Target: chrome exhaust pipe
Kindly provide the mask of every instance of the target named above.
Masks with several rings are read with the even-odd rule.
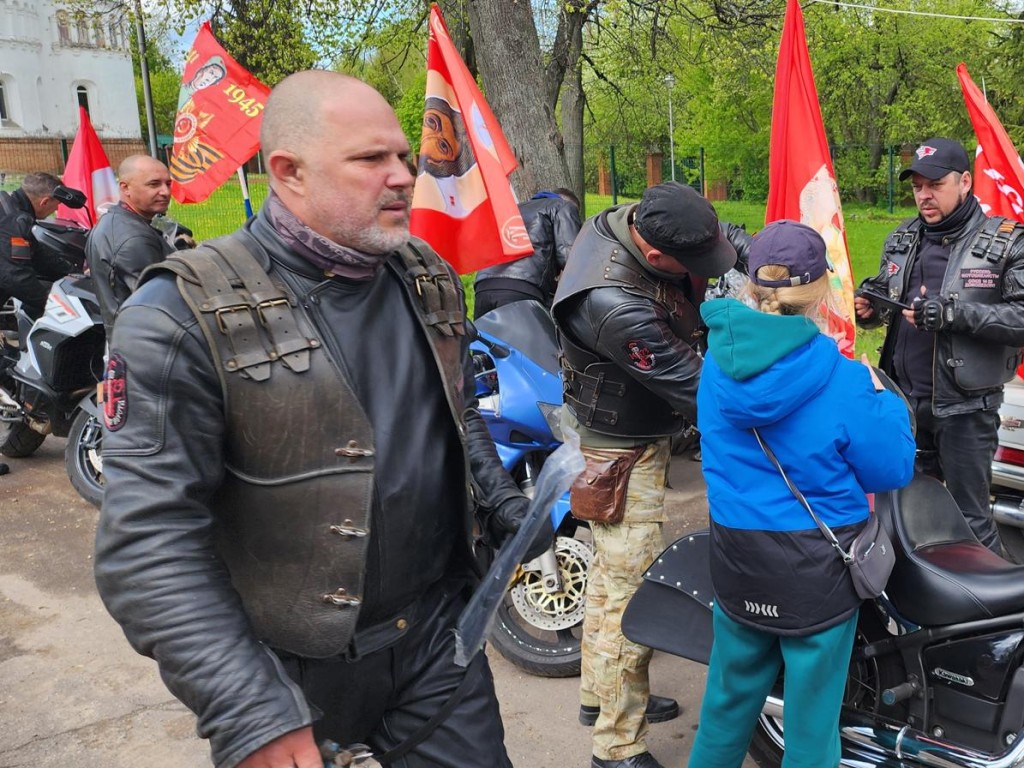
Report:
[[[871,725],[854,725],[842,722],[848,718],[842,716],[840,724],[842,755],[840,765],[850,768],[863,768],[900,765],[904,768],[926,767],[935,768],[1024,768],[1024,731],[1019,732],[1007,750],[998,754],[991,754],[960,745],[940,741],[927,734],[907,726],[899,727],[873,721]],[[762,712],[766,715],[784,720],[784,701],[780,698],[768,696]]]
[[[844,765],[865,766],[864,759],[871,755],[894,757],[904,766],[928,766],[934,768],[1021,768],[1024,764],[1024,740],[1019,733],[1010,747],[1002,753],[990,754],[967,747],[940,741],[907,725],[901,728],[878,723],[873,726],[840,726],[841,736],[844,746]],[[856,762],[845,762],[847,744],[853,748],[849,751]]]
[[[1019,503],[1015,503],[1003,497],[997,497],[992,504],[992,511],[994,520],[998,523],[1019,528],[1024,528],[1024,501]]]

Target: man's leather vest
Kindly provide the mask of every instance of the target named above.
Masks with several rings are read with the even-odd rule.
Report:
[[[707,280],[690,274],[692,297],[688,297],[679,285],[660,279],[643,268],[637,259],[614,235],[608,225],[606,211],[585,224],[572,249],[578,258],[570,259],[562,275],[552,312],[558,326],[562,353],[564,402],[580,423],[597,433],[626,438],[653,438],[674,434],[684,427],[683,416],[613,362],[602,358],[586,346],[585,341],[571,338],[557,318],[579,304],[573,298],[595,289],[616,288],[659,305],[668,313],[670,328],[674,335],[696,347],[702,336],[702,326],[698,309],[706,290]]]
[[[966,226],[975,230],[975,235],[961,238],[952,245],[941,289],[942,297],[983,304],[1000,303],[1002,279],[1012,251],[1019,248],[1024,227],[1001,217],[987,218],[980,212]],[[933,378],[937,393],[942,388],[944,380],[950,380],[964,395],[977,395],[997,389],[1012,378],[1022,359],[1021,349],[975,338],[972,334],[940,331],[936,335]],[[922,226],[919,216],[904,221],[886,240],[883,250],[883,269],[888,275],[886,293],[896,300],[905,295],[913,262],[917,255]],[[895,334],[888,333],[879,364],[885,370],[891,371]]]
[[[218,519],[217,544],[257,636],[274,647],[305,657],[322,658],[345,653],[360,612],[374,485],[374,432],[349,381],[330,354],[314,319],[301,304],[280,269],[270,276],[255,256],[264,246],[244,230],[209,242],[194,251],[174,255],[147,271],[169,270],[176,274],[178,287],[199,322],[220,375],[225,406],[225,478],[211,505]],[[401,276],[443,377],[447,399],[462,433],[463,388],[460,337],[465,331],[460,298],[446,265],[425,244],[415,241],[392,256],[387,266]]]

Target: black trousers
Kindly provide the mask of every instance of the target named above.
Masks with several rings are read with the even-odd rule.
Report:
[[[387,647],[352,660],[337,658],[319,660],[278,653],[288,674],[301,686],[310,704],[324,714],[313,726],[317,744],[327,737],[343,745],[366,742],[378,755],[402,743],[444,705],[468,671],[454,663],[455,639],[453,628],[466,601],[459,584],[443,584],[418,606],[420,614],[403,638]],[[418,746],[391,765],[401,768],[512,768],[504,746],[504,732],[490,668],[484,659],[468,668],[477,677],[449,716]]]
[[[991,509],[990,492],[992,463],[998,443],[999,416],[997,410],[981,410],[950,416],[937,417],[933,415],[930,398],[911,398],[917,420],[918,469],[944,482],[979,541],[997,553],[1002,551]]]

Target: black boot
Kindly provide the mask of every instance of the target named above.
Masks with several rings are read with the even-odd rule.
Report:
[[[665,768],[648,752],[644,752],[621,760],[603,759],[592,757],[591,768]]]
[[[676,700],[669,698],[650,695],[646,711],[646,718],[648,723],[660,723],[675,719],[680,713],[679,707]],[[579,722],[585,726],[593,726],[596,722],[600,710],[598,706],[592,706],[580,705]]]

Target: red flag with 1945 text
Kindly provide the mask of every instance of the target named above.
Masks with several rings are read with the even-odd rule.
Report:
[[[438,7],[431,8],[426,96],[417,179],[413,199],[410,228],[413,234],[425,240],[461,274],[528,255],[533,250],[508,179],[517,163],[498,122],[452,42]]]
[[[169,164],[173,198],[182,203],[202,202],[258,150],[262,115],[270,89],[242,67],[219,44],[211,31],[209,22],[204,22],[186,58],[174,128],[173,149]]]
[[[773,105],[769,160],[769,189],[765,223],[781,219],[796,220],[812,227],[822,235],[833,270],[830,277],[833,300],[829,305],[828,320],[829,332],[836,340],[842,353],[848,357],[854,357],[855,325],[853,321],[853,279],[839,194],[823,123],[807,46],[802,12],[798,0],[788,0],[777,64]]]

